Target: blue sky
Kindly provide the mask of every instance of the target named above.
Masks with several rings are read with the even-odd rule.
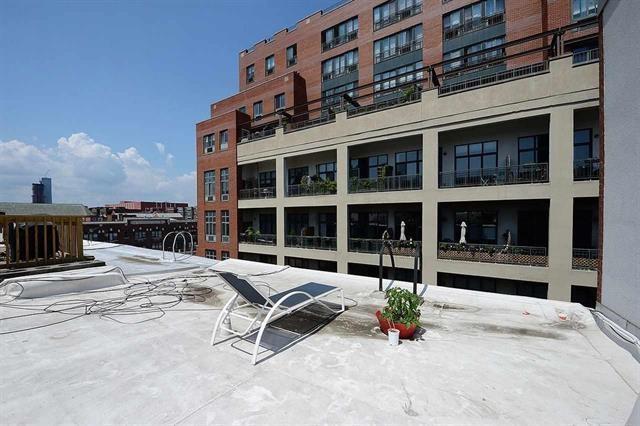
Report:
[[[0,158],[12,164],[0,171],[0,201],[29,201],[31,183],[48,170],[54,181],[54,201],[91,204],[144,197],[181,198],[193,202],[195,190],[189,183],[195,167],[194,124],[208,117],[209,103],[237,92],[237,65],[239,52],[317,10],[331,5],[332,0],[300,0],[136,1],[14,1],[0,0]],[[135,179],[152,180],[158,175],[159,185],[143,185]],[[99,178],[106,179],[93,186],[92,181]]]

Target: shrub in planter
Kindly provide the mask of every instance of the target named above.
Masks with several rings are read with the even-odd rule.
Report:
[[[395,328],[399,330],[401,339],[407,339],[413,337],[416,327],[420,325],[419,319],[421,314],[420,310],[420,306],[424,303],[424,299],[414,294],[409,290],[398,288],[394,288],[386,291],[387,304],[382,311],[377,311],[376,315],[379,321],[381,330],[386,334],[389,328]]]

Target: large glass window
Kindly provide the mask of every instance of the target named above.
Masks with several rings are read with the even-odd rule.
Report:
[[[374,61],[377,63],[389,58],[416,50],[422,48],[423,30],[421,24],[415,26],[400,32],[381,39],[374,42]]]
[[[399,176],[404,175],[422,175],[422,150],[411,150],[413,151],[399,152],[395,154],[395,175]]]
[[[483,169],[493,168],[497,167],[497,141],[489,141],[476,143],[459,145],[455,146],[455,164],[456,178],[460,177],[465,178],[471,176],[481,175]]]
[[[548,163],[549,159],[549,154],[548,135],[538,135],[534,136],[519,137],[518,141],[518,164],[521,165],[537,163]]]
[[[461,224],[464,220],[467,226],[466,231],[466,240],[468,243],[483,244],[497,244],[497,213],[494,211],[457,211],[455,214],[455,221],[454,228],[455,242],[460,240]]]
[[[211,153],[215,152],[215,134],[209,134],[204,136],[203,137],[203,149],[204,153]]]
[[[205,249],[205,258],[212,259],[216,260],[216,250],[210,249]]]
[[[582,129],[574,131],[574,161],[579,160],[584,160],[588,159],[593,158],[592,133],[591,129]]]
[[[275,71],[275,59],[274,55],[271,55],[266,58],[265,59],[265,75],[267,76],[271,74]]]
[[[246,82],[249,83],[253,82],[255,78],[255,66],[256,65],[252,64],[246,67]]]
[[[227,210],[222,210],[221,215],[222,238],[222,242],[229,242],[230,228],[230,218],[229,211]]]
[[[358,85],[358,81],[339,86],[329,89],[322,92],[322,102],[323,106],[327,106],[340,105],[342,97],[345,94],[353,98],[357,97],[357,93],[356,89]]]
[[[306,213],[291,213],[287,215],[287,235],[299,236],[302,235],[302,231],[309,227],[309,215]]]
[[[253,104],[253,118],[256,119],[262,117],[263,113],[263,103],[262,101],[258,101]]]
[[[204,183],[205,197],[205,201],[215,201],[215,170],[204,171]]]
[[[265,214],[259,214],[259,229],[262,234],[276,235],[276,214],[270,213]]]
[[[413,72],[416,70],[422,68],[422,61],[401,67],[383,73],[375,74],[374,79],[375,83],[374,88],[375,92],[390,90],[397,86],[401,86],[412,81],[420,80],[424,77],[422,71]],[[377,94],[376,97],[382,96],[389,93],[384,93],[382,94]]]
[[[262,188],[274,187],[276,184],[276,171],[274,170],[272,171],[260,172],[258,176],[259,176],[259,187]]]
[[[446,40],[460,35],[467,31],[472,30],[486,23],[487,19],[504,13],[504,0],[484,0],[453,11],[443,15],[443,33]],[[495,23],[503,22],[503,19],[494,19]]]
[[[205,234],[207,241],[211,240],[215,241],[216,229],[216,211],[205,211]]]
[[[227,195],[228,197],[229,191],[229,170],[228,168],[224,168],[220,170],[220,176],[221,194],[222,196]]]
[[[323,31],[322,36],[323,50],[327,50],[357,38],[358,24],[358,18],[355,17],[350,19]]]
[[[220,150],[227,150],[228,148],[228,130],[222,130],[220,133]]]
[[[335,181],[336,166],[336,162],[328,162],[330,163],[317,164],[317,176],[324,181]]]
[[[319,226],[318,233],[319,236],[328,237],[336,237],[336,213],[318,213],[318,222]]]
[[[495,49],[489,52],[470,56],[462,60],[449,62],[443,65],[444,72],[448,72],[464,66],[472,66],[501,57],[505,55],[505,48],[500,49]],[[504,37],[498,37],[459,49],[447,52],[442,55],[444,60],[454,59],[465,55],[469,55],[487,49],[500,46],[504,43]],[[474,67],[474,71],[478,69]]]
[[[573,19],[576,20],[596,15],[597,13],[599,0],[573,0],[572,15]]]
[[[286,108],[285,107],[285,95],[286,94],[283,93],[276,95],[274,97],[274,109],[275,111]]]
[[[301,184],[301,180],[303,176],[308,176],[309,174],[308,166],[292,168],[288,169],[288,185],[297,185]]]
[[[294,66],[297,62],[297,44],[287,47],[286,52],[287,67]]]
[[[358,70],[358,49],[353,50],[330,59],[323,61],[322,66],[323,80],[328,80],[353,71]]]
[[[374,30],[377,30],[405,18],[421,12],[422,0],[392,0],[374,8],[373,12],[374,22]]]
[[[368,157],[367,161],[368,169],[368,178],[376,178],[382,175],[382,168],[387,166],[388,162],[388,158],[387,154],[377,155]]]

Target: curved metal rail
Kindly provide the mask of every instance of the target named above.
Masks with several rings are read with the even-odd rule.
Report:
[[[193,239],[193,235],[188,231],[183,230],[181,231],[172,231],[166,234],[163,239],[162,246],[162,259],[165,260],[165,245],[167,238],[171,235],[175,234],[173,241],[172,247],[173,259],[174,261],[178,260],[176,257],[176,244],[178,240],[178,236],[182,238],[184,250],[186,254],[187,246],[187,241],[185,235],[186,233],[189,237],[190,241],[189,249],[189,253],[187,257],[193,256],[193,250],[194,246]]]

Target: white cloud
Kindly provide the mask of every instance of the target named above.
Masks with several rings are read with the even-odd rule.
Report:
[[[174,158],[174,155],[170,153],[166,152],[166,148],[164,144],[157,142],[155,144],[156,148],[163,158],[164,156],[165,162],[168,166],[171,166]]]
[[[108,146],[98,143],[84,133],[76,133],[67,138],[60,138],[55,148],[42,148],[17,140],[4,142],[0,140],[0,154],[3,164],[0,170],[0,201],[18,201],[29,202],[31,194],[31,183],[37,181],[45,172],[53,179],[53,202],[81,203],[91,206],[128,199],[179,201],[195,203],[195,172],[174,176],[170,175],[164,168],[155,166],[141,155],[135,147],[130,147],[121,152],[115,152]],[[165,145],[157,143],[156,147],[163,156],[166,163],[170,164],[173,158],[172,154],[166,153]]]

